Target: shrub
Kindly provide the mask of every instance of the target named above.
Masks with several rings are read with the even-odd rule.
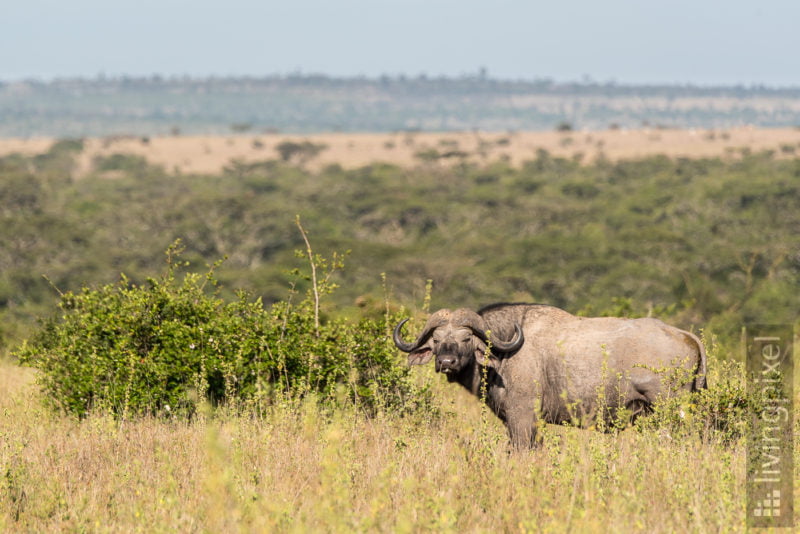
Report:
[[[734,442],[746,436],[751,420],[751,414],[761,412],[764,406],[765,399],[762,394],[746,391],[744,364],[731,359],[723,359],[716,356],[717,348],[715,339],[705,339],[705,344],[708,350],[709,364],[708,388],[694,393],[689,392],[659,401],[655,405],[653,414],[636,420],[636,425],[640,430],[665,432],[675,438],[691,435],[699,436],[707,440],[715,440],[725,443]]]
[[[66,138],[55,141],[49,150],[50,153],[79,153],[83,151],[84,147],[84,139],[80,138]]]
[[[107,156],[96,156],[94,159],[94,167],[98,172],[113,171],[118,171],[127,172],[135,174],[141,174],[145,172],[149,165],[145,157],[137,155],[119,153],[115,153]]]
[[[559,132],[569,132],[573,131],[573,126],[570,122],[566,121],[562,121],[557,124],[555,129]]]
[[[204,276],[186,271],[189,262],[179,260],[181,250],[177,243],[167,250],[167,266],[164,275],[137,286],[123,275],[118,283],[61,294],[58,314],[45,321],[39,331],[16,352],[21,362],[40,369],[40,383],[51,406],[82,417],[92,410],[108,410],[121,417],[143,413],[192,415],[202,402],[240,406],[272,402],[278,395],[298,397],[313,393],[326,400],[350,401],[370,411],[385,408],[404,410],[426,393],[414,391],[407,368],[392,350],[387,324],[397,319],[386,314],[382,319],[351,322],[344,320],[319,321],[319,296],[334,290],[328,276],[341,264],[313,257],[312,271],[320,267],[324,276],[296,306],[289,299],[265,308],[260,301],[241,291],[228,303],[217,295],[213,266]]]
[[[296,159],[298,163],[303,164],[314,158],[320,153],[328,147],[323,143],[314,143],[310,141],[297,142],[288,140],[280,143],[275,147],[282,161],[287,162]]]
[[[430,163],[438,161],[442,156],[438,150],[434,148],[425,148],[415,152],[414,157],[418,159],[424,163]]]

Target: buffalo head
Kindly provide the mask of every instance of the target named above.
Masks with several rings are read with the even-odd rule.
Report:
[[[475,358],[481,365],[494,366],[494,358],[486,358],[488,344],[494,353],[509,353],[517,351],[525,342],[521,327],[514,323],[514,338],[507,342],[498,339],[489,332],[485,320],[479,315],[471,310],[463,309],[453,311],[442,309],[431,315],[421,333],[414,342],[404,342],[399,331],[408,319],[403,320],[395,327],[393,338],[395,344],[401,351],[409,353],[408,360],[410,365],[425,364],[435,355],[435,371],[455,376]]]

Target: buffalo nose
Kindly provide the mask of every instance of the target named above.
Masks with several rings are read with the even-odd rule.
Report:
[[[439,370],[451,370],[454,366],[456,361],[455,357],[451,356],[443,356],[438,359],[438,364]]]

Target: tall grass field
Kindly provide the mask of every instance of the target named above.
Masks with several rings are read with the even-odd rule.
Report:
[[[543,447],[524,453],[509,453],[504,428],[477,400],[437,378],[430,369],[420,371],[416,379],[433,383],[437,411],[400,416],[386,411],[368,417],[354,408],[328,409],[313,400],[278,402],[257,414],[207,409],[191,420],[152,416],[121,420],[100,412],[81,420],[44,409],[31,371],[4,361],[0,368],[0,467],[0,530],[11,532],[632,532],[741,532],[745,530],[745,440],[722,438],[664,424],[609,433],[556,426],[545,427]],[[712,365],[710,378],[712,391],[722,380]],[[687,406],[676,415],[692,413]]]

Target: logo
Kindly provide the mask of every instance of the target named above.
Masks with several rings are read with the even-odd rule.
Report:
[[[794,333],[791,325],[759,325],[746,328],[746,360],[748,397],[754,406],[747,440],[747,524],[751,527],[793,527],[793,457],[793,424],[794,420],[793,399],[793,347]]]
[[[764,499],[757,501],[755,507],[752,512],[755,517],[779,517],[781,514],[781,490],[774,490],[770,493],[768,493]]]

